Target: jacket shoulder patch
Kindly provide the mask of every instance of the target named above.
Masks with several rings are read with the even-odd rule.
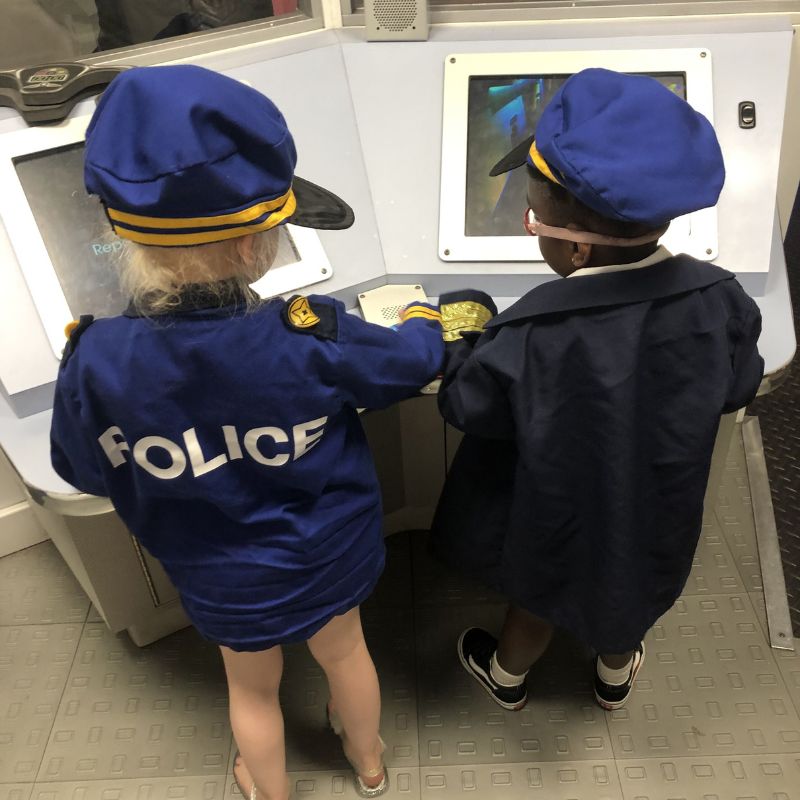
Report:
[[[67,341],[62,354],[61,364],[64,365],[75,350],[82,335],[94,321],[93,315],[81,315],[78,320],[74,320],[65,326],[65,333]]]
[[[282,311],[282,318],[289,329],[296,332],[310,334],[323,339],[337,340],[338,336],[338,321],[336,309],[333,305],[311,301],[306,297],[299,295],[295,295],[286,302]]]

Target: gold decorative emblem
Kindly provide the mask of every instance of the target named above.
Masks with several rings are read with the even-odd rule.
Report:
[[[485,325],[493,316],[490,310],[484,306],[474,301],[462,301],[443,305],[440,308],[442,317],[443,339],[447,342],[457,341],[463,332],[482,332]]]
[[[290,304],[288,308],[288,319],[293,326],[299,329],[305,329],[310,328],[316,325],[320,322],[320,318],[314,313],[305,297],[296,297]]]
[[[73,320],[65,326],[64,331],[66,338],[69,339],[74,331],[78,326],[80,324],[78,320]]]

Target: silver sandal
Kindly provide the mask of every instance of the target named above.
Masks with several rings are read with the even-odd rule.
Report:
[[[379,769],[369,770],[360,770],[348,754],[345,746],[346,736],[341,721],[337,713],[326,706],[329,725],[333,731],[342,741],[343,751],[354,772],[354,783],[357,794],[363,798],[374,798],[383,795],[389,789],[389,778],[387,769],[383,760]],[[382,774],[382,781],[375,787],[365,784],[363,778],[375,778]],[[386,744],[379,735],[382,753],[386,751]]]
[[[237,760],[243,760],[238,750],[234,759],[233,778],[242,796],[248,800],[257,800],[257,788],[254,782],[249,793],[249,795],[245,790],[239,781],[236,776],[235,769]]]

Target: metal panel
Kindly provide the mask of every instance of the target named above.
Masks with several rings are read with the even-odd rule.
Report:
[[[343,48],[390,281],[407,282],[411,274],[432,294],[442,287],[425,276],[445,276],[452,289],[475,276],[517,276],[517,290],[502,293],[520,295],[542,280],[528,265],[513,263],[440,262],[436,249],[440,175],[441,109],[445,57],[456,49],[465,53],[618,49],[702,47],[711,51],[714,61],[714,114],[718,133],[728,165],[727,183],[719,203],[719,264],[739,272],[748,291],[761,295],[765,287],[764,265],[770,262],[775,196],[792,34],[787,21],[783,31],[760,32],[756,22],[751,33],[740,19],[733,27],[721,21],[713,33],[701,27],[694,34],[690,23],[665,28],[672,32],[667,36],[646,23],[627,22],[624,35],[611,38],[590,25],[564,30],[562,39],[546,38],[534,26],[443,28],[433,40],[423,44],[403,43],[392,47],[392,58],[386,58],[381,47],[348,42],[343,33]],[[735,111],[741,99],[756,99],[762,123],[749,132],[738,128]]]

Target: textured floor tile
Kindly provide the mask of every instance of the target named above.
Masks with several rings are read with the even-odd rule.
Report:
[[[218,649],[202,640],[189,628],[146,648],[138,648],[124,636],[114,636],[101,624],[87,624],[84,631],[38,777],[38,781],[59,781],[198,776],[220,774],[225,769],[230,749],[227,690]]]
[[[0,781],[33,781],[37,773],[79,643],[81,625],[59,625],[7,627],[0,628]]]
[[[90,602],[53,544],[47,541],[0,559],[0,625],[35,625],[53,623],[84,623]]]
[[[763,588],[753,516],[749,482],[746,467],[741,432],[733,436],[715,511],[723,535],[727,542],[745,588],[748,592],[759,591]]]
[[[4,784],[0,783],[0,800],[30,800],[31,794],[33,790],[33,784]]]
[[[103,618],[95,606],[92,604],[90,607],[86,621],[90,623],[95,622],[104,622]]]
[[[704,515],[701,536],[694,558],[691,572],[683,593],[691,595],[699,595],[733,593],[741,593],[746,590],[720,526],[716,513],[712,510]]]
[[[776,649],[772,651],[786,685],[794,703],[796,710],[800,716],[800,639],[794,639],[795,651],[778,650]]]
[[[487,603],[506,604],[505,598],[490,589],[447,568],[431,557],[427,551],[428,536],[427,532],[415,532],[411,536],[414,596],[414,603],[416,607],[427,606],[471,605]]]
[[[680,798],[684,800],[796,800],[800,795],[800,759],[792,756],[748,756],[676,758],[666,755],[660,759],[626,760],[617,762],[625,800],[663,800],[667,798]]]
[[[213,776],[182,778],[148,778],[46,783],[35,784],[30,800],[222,800],[225,795],[226,776]]]
[[[545,800],[623,800],[614,761],[541,763],[526,764],[470,765],[438,768],[426,767],[421,768],[421,788],[423,800],[431,800],[460,797],[523,800],[538,798]]]
[[[359,796],[354,789],[352,771],[343,769],[334,771],[289,771],[291,798],[299,800],[329,800],[333,798],[344,800],[356,800]],[[389,769],[390,789],[382,796],[388,799],[399,798],[406,800],[414,800],[420,797],[419,786],[419,768]],[[242,796],[231,777],[229,778],[226,792],[224,796],[225,800],[239,800]]]
[[[769,640],[769,636],[766,606],[763,591],[749,592],[748,596],[754,609],[757,619],[767,641]]]
[[[647,661],[626,707],[607,715],[616,758],[631,758],[729,755],[735,753],[800,753],[800,720],[747,597],[732,595],[709,597],[682,597],[668,614],[660,620],[647,637]]]
[[[383,574],[375,590],[365,603],[364,608],[411,608],[413,602],[412,581],[411,542],[409,532],[400,532],[385,539],[386,551],[386,566]]]
[[[387,746],[386,761],[393,767],[417,766],[418,743],[417,735],[416,686],[412,613],[401,609],[363,609],[362,616],[365,636],[380,678],[382,695],[381,731]],[[346,765],[339,740],[327,727],[326,708],[329,692],[324,672],[314,661],[305,645],[293,645],[284,649],[285,657],[284,677],[281,688],[281,701],[286,723],[287,765],[290,770],[325,770]]]
[[[612,752],[604,714],[588,691],[591,664],[587,655],[568,639],[559,638],[528,676],[529,704],[519,712],[505,711],[494,703],[479,684],[464,671],[457,658],[455,648],[458,632],[471,624],[497,631],[503,618],[503,607],[479,607],[454,607],[417,611],[417,644],[420,762],[422,766],[444,766],[586,759],[601,760],[611,758]]]

